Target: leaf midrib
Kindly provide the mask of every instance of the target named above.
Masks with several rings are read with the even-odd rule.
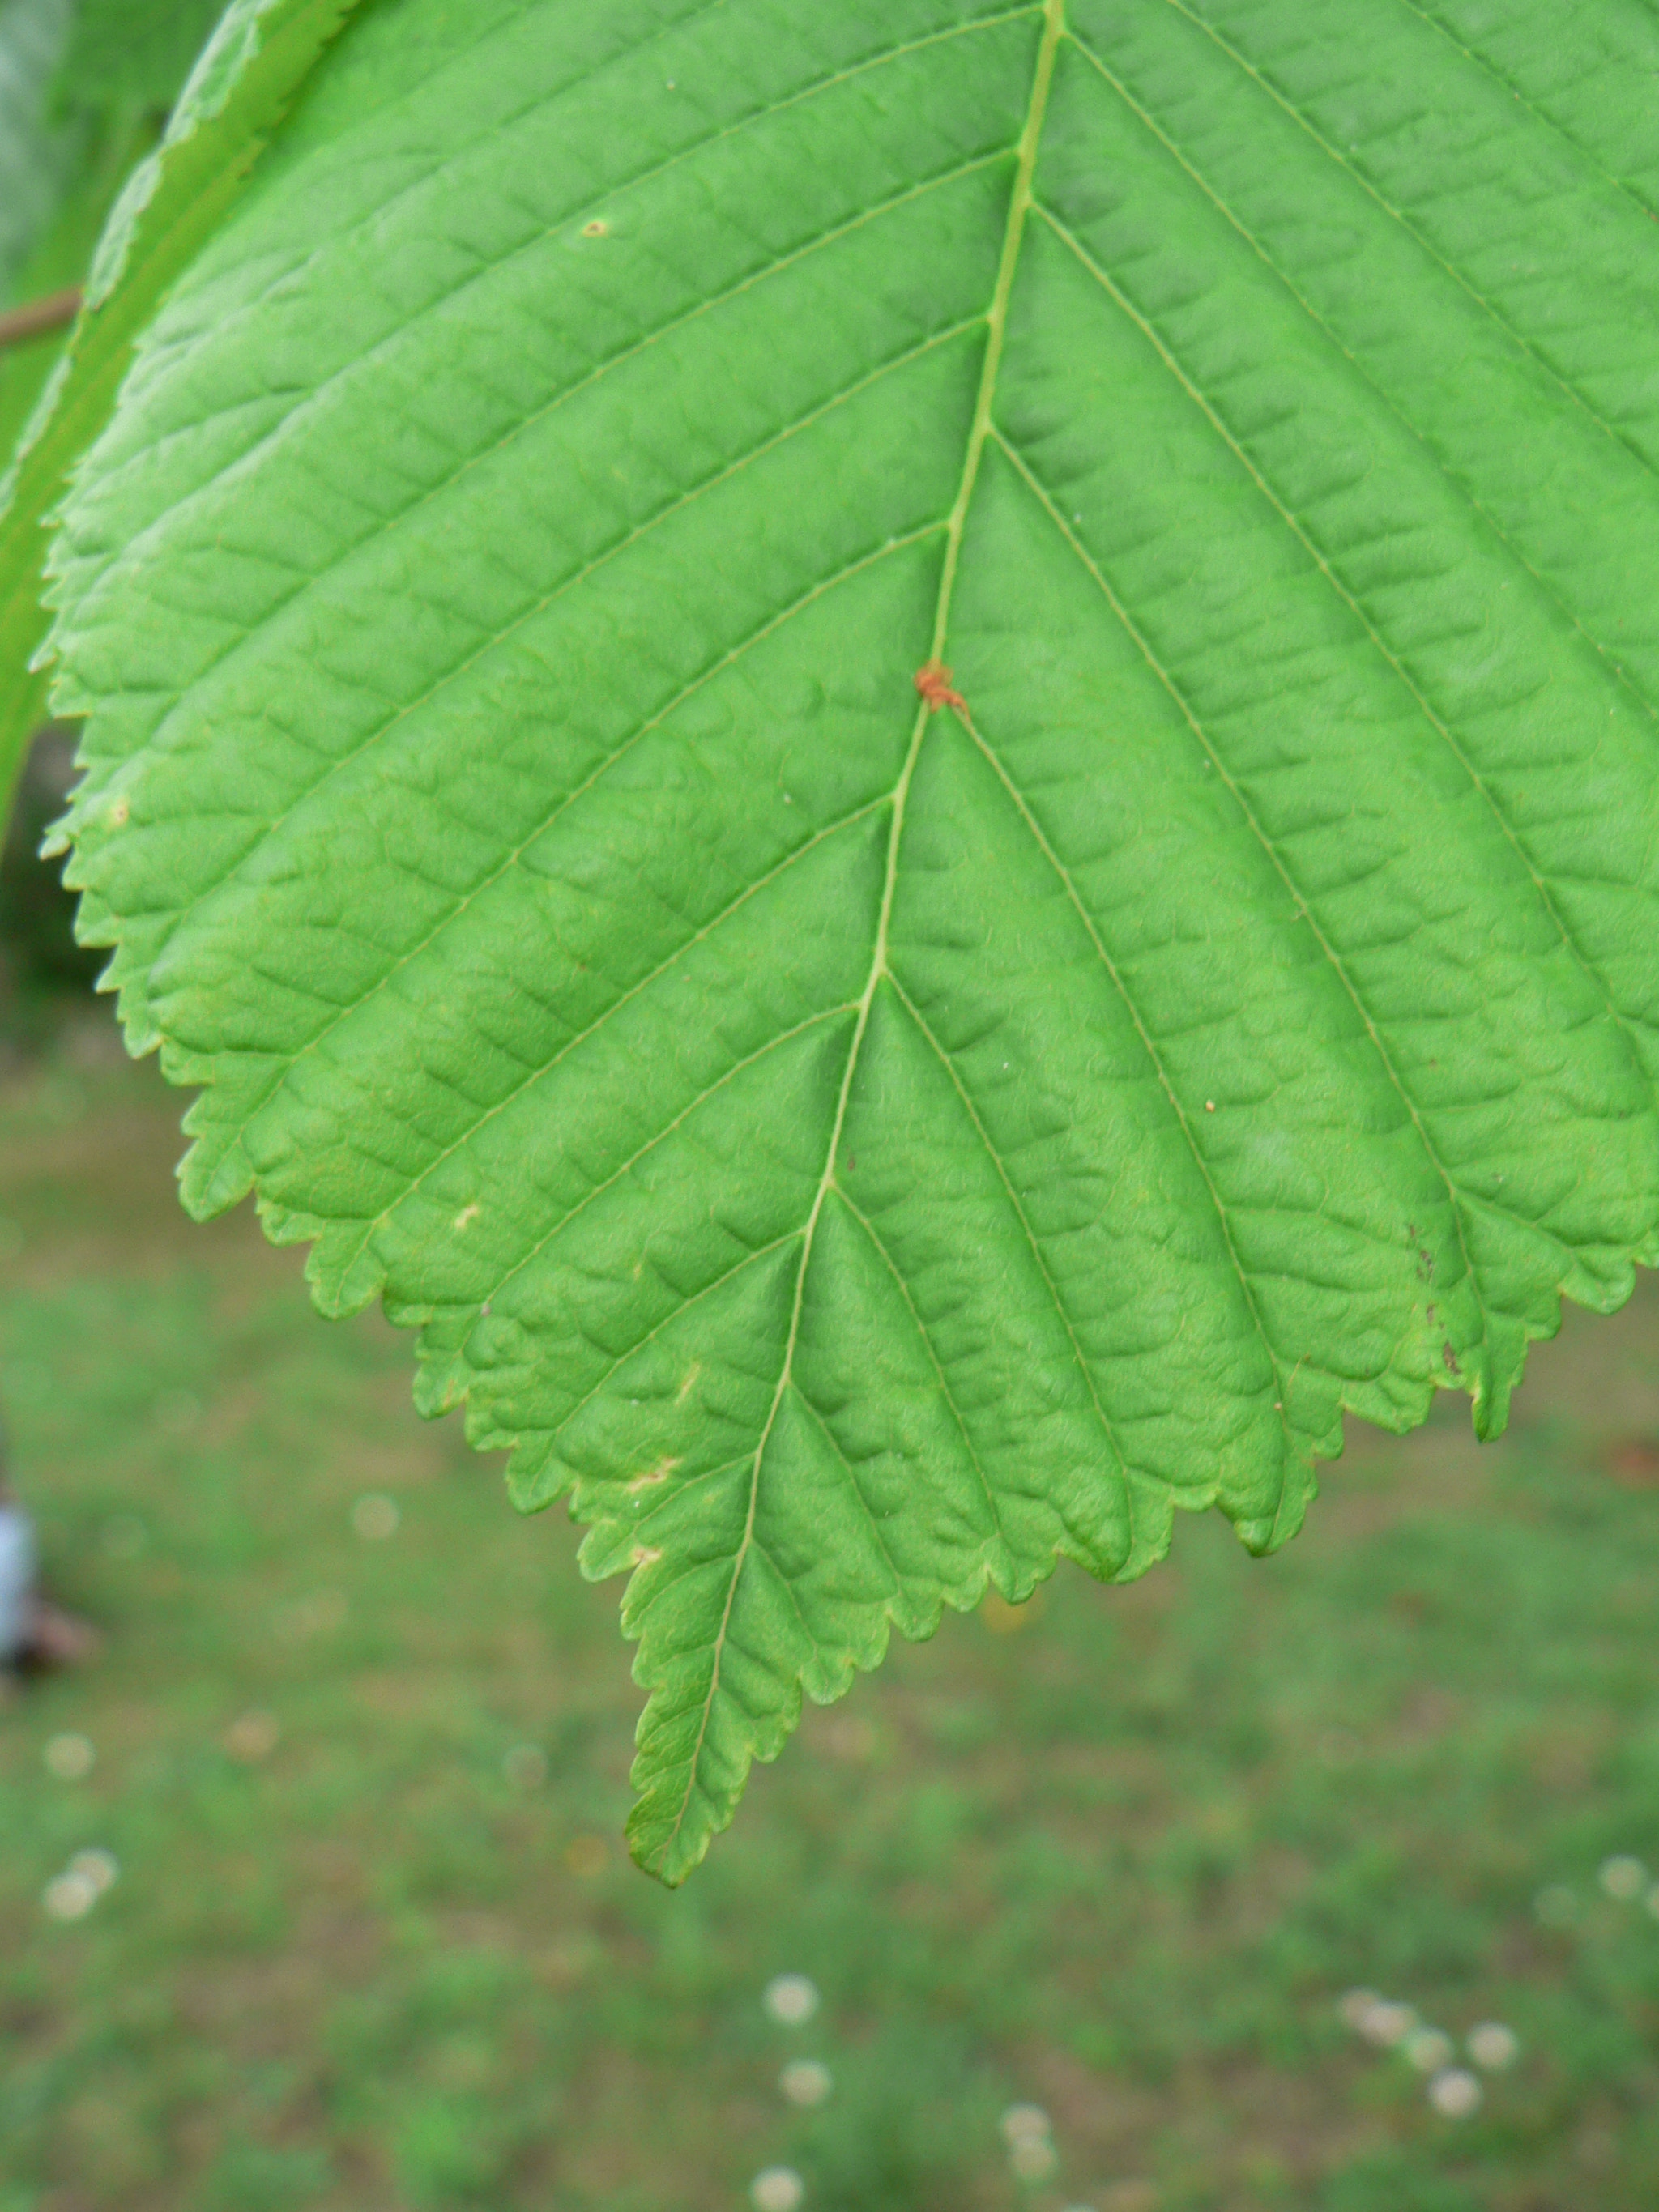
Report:
[[[859,1060],[877,991],[888,971],[888,941],[908,795],[934,708],[923,697],[918,702],[910,743],[891,797],[892,818],[872,961],[849,1046],[821,1176],[801,1237],[788,1330],[778,1382],[753,1457],[744,1531],[733,1562],[719,1626],[713,1644],[710,1680],[690,1757],[686,1782],[672,1825],[655,1856],[659,1865],[666,1861],[683,1830],[697,1785],[736,1596],[754,1537],[763,1462],[791,1382],[816,1231],[831,1188]],[[1065,0],[1043,0],[1043,23],[1017,158],[1003,246],[987,318],[986,354],[956,500],[951,511],[928,660],[938,662],[945,647],[966,521],[992,422],[1012,295],[1033,192],[1033,180],[1058,48],[1066,31]]]

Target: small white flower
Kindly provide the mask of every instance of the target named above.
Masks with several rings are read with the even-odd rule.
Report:
[[[799,2174],[788,2166],[778,2166],[767,2168],[756,2176],[750,2186],[750,2196],[756,2212],[796,2212],[805,2199],[805,2185]]]
[[[1358,1987],[1346,1990],[1338,2002],[1338,2013],[1343,2022],[1356,2033],[1363,2034],[1367,2032],[1367,2023],[1373,2010],[1382,2001],[1378,1992],[1368,1987]]]
[[[1600,1883],[1606,1894],[1618,1902],[1632,1902],[1641,1896],[1647,1885],[1647,1870],[1640,1860],[1630,1856],[1614,1856],[1605,1860],[1599,1869]]]
[[[356,1533],[365,1540],[380,1541],[388,1540],[396,1534],[400,1523],[400,1511],[394,1500],[382,1494],[369,1494],[359,1498],[352,1509],[351,1522]]]
[[[46,1745],[43,1756],[47,1770],[57,1779],[68,1782],[83,1779],[92,1771],[96,1758],[95,1747],[88,1738],[80,1733],[65,1733],[52,1736]]]
[[[104,1849],[94,1848],[77,1852],[70,1862],[69,1875],[92,1883],[96,1894],[100,1895],[114,1885],[119,1875],[119,1865],[112,1854]]]
[[[1058,2156],[1052,2141],[1043,2135],[1016,2142],[1008,2152],[1010,2170],[1019,2181],[1038,2185],[1050,2179],[1057,2169]]]
[[[1534,1914],[1541,1925],[1554,1929],[1563,1929],[1571,1926],[1578,1917],[1578,1900],[1571,1888],[1564,1884],[1552,1884],[1538,1892],[1534,1903]]]
[[[1420,2022],[1415,2008],[1403,2002],[1382,1999],[1370,2008],[1360,2031],[1370,2043],[1382,2048],[1392,2048],[1403,2041],[1417,2029]]]
[[[1519,2041],[1514,2032],[1505,2025],[1496,2022],[1485,2022],[1476,2026],[1466,2038],[1468,2054],[1477,2065],[1487,2071],[1502,2071],[1512,2065],[1519,2053]]]
[[[783,1973],[774,1978],[767,1985],[763,1996],[765,2008],[774,2020],[786,2026],[800,2026],[811,2019],[819,2008],[820,1997],[817,1987],[808,1976],[798,1973]]]
[[[1017,2103],[1005,2110],[1000,2122],[1000,2130],[1006,2144],[1012,2148],[1023,2142],[1048,2140],[1052,2131],[1052,2123],[1047,2112],[1035,2103]]]
[[[96,1902],[100,1893],[96,1883],[86,1874],[70,1871],[59,1875],[47,1884],[42,1897],[43,1907],[50,1917],[64,1922],[73,1922],[86,1917]]]
[[[1409,2063],[1419,2071],[1426,2075],[1436,2075],[1447,2066],[1454,2053],[1453,2039],[1442,2031],[1429,2026],[1416,2029],[1405,2038],[1401,2047]]]
[[[1435,2074],[1428,2084],[1427,2095],[1432,2107],[1444,2118],[1457,2119],[1468,2118],[1479,2108],[1483,2098],[1482,2087],[1474,2075],[1462,2068],[1448,2067]]]
[[[796,2060],[785,2066],[780,2076],[780,2087],[784,2097],[791,2103],[802,2107],[816,2106],[826,2100],[833,2087],[833,2079],[828,2068],[820,2062],[813,2060]]]

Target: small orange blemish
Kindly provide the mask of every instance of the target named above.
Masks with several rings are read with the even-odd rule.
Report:
[[[635,1568],[646,1566],[660,1560],[663,1556],[662,1549],[637,1545],[634,1551],[632,1563]]]
[[[968,710],[964,698],[952,686],[952,670],[937,660],[930,660],[916,672],[914,680],[916,690],[932,712],[948,706],[965,715]]]
[[[585,237],[592,238],[603,237],[609,234],[609,225],[601,219],[595,219],[584,225],[582,234]]]
[[[117,799],[109,810],[109,818],[115,826],[122,826],[127,823],[130,814],[129,802],[125,795]]]

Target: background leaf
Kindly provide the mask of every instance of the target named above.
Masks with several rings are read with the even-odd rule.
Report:
[[[197,1085],[186,1202],[208,1212],[255,1188],[276,1237],[316,1240],[312,1277],[326,1310],[386,1299],[422,1336],[421,1402],[507,1446],[521,1504],[570,1496],[592,1574],[632,1569],[623,1623],[640,1640],[639,1856],[678,1880],[799,1713],[990,1583],[1018,1598],[1064,1554],[1106,1577],[1136,1573],[1167,1546],[1173,1509],[1218,1504],[1256,1549],[1290,1534],[1348,1411],[1401,1428],[1455,1383],[1488,1431],[1562,1293],[1610,1309],[1656,1250],[1656,497],[1650,376],[1659,277],[1642,122],[1659,30],[1621,8],[1350,11],[1322,0],[851,4],[402,1],[353,23],[217,234],[175,276],[70,500],[53,560],[58,710],[90,717],[73,870],[135,1044]]]
[[[50,265],[64,199],[74,198],[78,159],[87,153],[85,128],[53,113],[50,85],[66,47],[74,17],[70,0],[0,0],[0,309],[35,295],[43,262]],[[24,346],[0,348],[0,473],[64,343],[60,331]],[[32,599],[27,631],[15,631],[0,614],[0,725],[5,720],[4,705],[16,725],[33,725],[44,703],[45,684],[27,675],[22,665],[42,630],[32,601],[38,595],[38,566],[29,597]],[[0,736],[0,794],[9,792],[23,736],[9,744]]]
[[[232,204],[290,96],[356,0],[233,0],[159,147],[126,176],[86,279],[86,306],[40,389],[0,484],[0,793],[9,789],[43,701],[33,657],[47,627],[40,600],[45,544],[40,525],[68,483],[69,470],[106,420],[129,362],[132,341],[171,282]],[[118,176],[124,134],[112,129]]]
[[[40,236],[50,222],[68,175],[74,149],[70,135],[54,125],[47,107],[47,90],[65,48],[72,21],[70,0],[0,0],[0,307],[11,304],[17,279]]]
[[[224,9],[224,0],[79,0],[72,35],[59,79],[60,98],[75,108],[123,106],[161,112],[170,109]]]

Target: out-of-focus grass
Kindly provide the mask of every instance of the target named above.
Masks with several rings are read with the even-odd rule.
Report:
[[[1412,1443],[1357,1438],[1291,1549],[1252,1564],[1218,1522],[1182,1523],[1172,1562],[1132,1590],[1102,1590],[1066,1569],[1030,1608],[956,1621],[808,1723],[686,1890],[668,1896],[629,1868],[617,1845],[635,1703],[611,1591],[581,1584],[562,1515],[522,1524],[452,1424],[423,1428],[408,1408],[410,1347],[374,1319],[329,1328],[307,1310],[295,1255],[269,1252],[247,1218],[192,1230],[173,1200],[177,1107],[150,1074],[58,1059],[0,1092],[0,1383],[58,1593],[103,1625],[105,1656],[0,1710],[0,2212],[717,2211],[770,2163],[800,2170],[809,2212],[1648,2212],[1659,2199],[1659,1917],[1597,1887],[1610,1854],[1659,1855],[1659,1304],[1651,1294],[1539,1350],[1508,1441],[1477,1450],[1460,1400]],[[1406,2058],[1370,2050],[1337,2021],[1338,1995],[1370,1984],[1455,2033],[1492,2018],[1515,2027],[1523,2054],[1469,2120],[1437,2118]],[[1029,2185],[1010,2174],[996,2119],[1017,2099],[1052,2114],[1059,2172]],[[114,1852],[121,1878],[83,1920],[53,1921],[43,1890],[86,1847]],[[760,1992],[783,1969],[814,1977],[823,2007],[794,2030],[769,2021]],[[776,2080],[794,2057],[825,2060],[836,2087],[817,2111],[794,2112]],[[66,1732],[96,1747],[84,1779],[55,1778],[46,1753]],[[367,1495],[398,1505],[395,1534],[360,1535],[352,1508]]]

